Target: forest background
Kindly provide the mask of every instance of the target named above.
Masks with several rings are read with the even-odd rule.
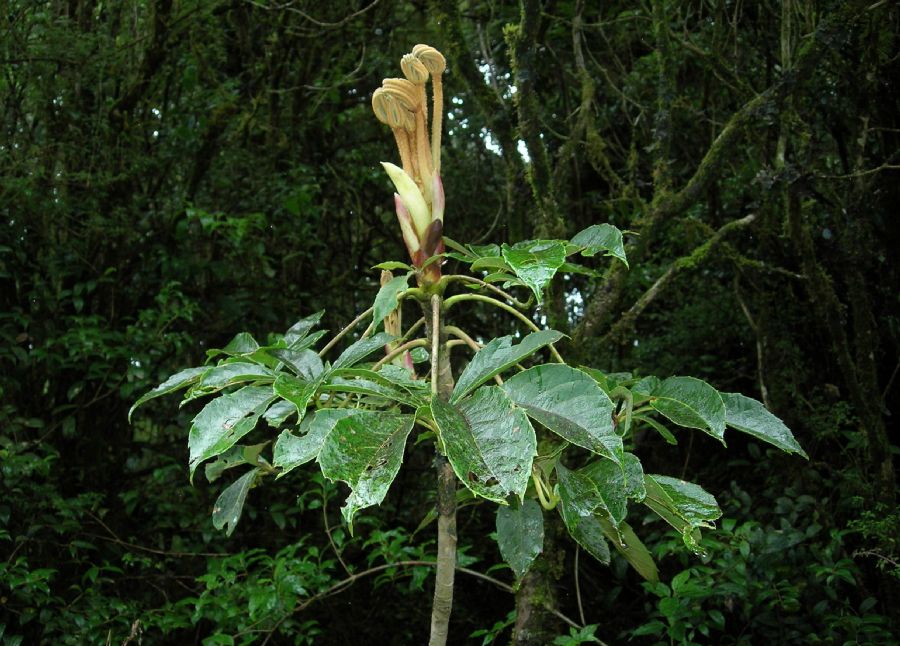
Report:
[[[563,645],[599,638],[611,643],[897,643],[900,574],[895,474],[898,398],[900,203],[900,10],[891,2],[868,0],[569,2],[335,2],[224,0],[8,1],[0,13],[0,479],[0,643],[294,644],[422,643],[427,633],[432,570],[428,565],[383,567],[395,561],[433,561],[433,528],[416,529],[433,505],[431,456],[414,448],[383,506],[362,513],[351,538],[337,512],[343,491],[310,470],[251,491],[239,527],[229,538],[212,527],[209,510],[229,479],[188,484],[185,436],[195,409],[160,399],[127,423],[127,410],[141,394],[245,330],[261,339],[322,308],[324,326],[336,332],[375,298],[379,261],[404,258],[388,183],[378,162],[392,159],[393,144],[370,110],[371,93],[415,42],[435,45],[448,59],[443,171],[449,236],[470,244],[568,236],[605,221],[624,229],[631,268],[597,259],[594,275],[560,275],[550,304],[535,318],[569,334],[568,355],[609,372],[699,376],[718,388],[755,396],[786,421],[811,458],[808,462],[736,437],[727,450],[702,433],[682,431],[673,447],[657,436],[641,438],[636,452],[656,471],[699,482],[718,498],[726,516],[704,539],[705,558],[685,554],[678,535],[657,522],[641,529],[660,565],[661,583],[645,583],[619,559],[606,568],[565,544],[556,570],[557,610],[585,629],[552,626]],[[459,575],[450,637],[453,643],[508,642],[515,597],[496,585],[514,581],[493,540],[494,513],[473,504],[460,509],[460,565],[485,576]],[[474,307],[458,315],[490,336],[514,331],[493,312]]]

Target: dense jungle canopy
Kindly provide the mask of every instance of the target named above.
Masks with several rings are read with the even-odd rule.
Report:
[[[398,161],[391,133],[372,116],[371,95],[416,42],[432,44],[446,55],[443,179],[447,202],[444,232],[459,242],[480,244],[569,237],[591,225],[608,222],[623,230],[630,267],[599,256],[587,260],[591,274],[560,272],[534,321],[569,335],[560,348],[573,363],[637,375],[693,375],[720,389],[755,397],[786,422],[810,458],[785,455],[746,436],[730,436],[727,448],[700,432],[638,435],[633,449],[654,471],[699,483],[717,499],[725,515],[703,538],[705,557],[688,554],[678,534],[659,521],[640,526],[641,538],[659,562],[660,581],[646,583],[617,554],[606,567],[559,537],[541,559],[548,607],[535,606],[543,637],[516,633],[516,643],[890,644],[900,635],[900,517],[896,505],[900,348],[900,8],[885,0],[389,1],[229,0],[8,0],[0,12],[0,644],[419,644],[427,639],[435,546],[433,523],[418,529],[434,506],[433,450],[410,441],[405,463],[383,504],[360,512],[351,536],[338,511],[347,489],[304,467],[252,489],[234,533],[215,530],[209,512],[233,477],[188,479],[186,437],[200,405],[164,398],[145,405],[128,424],[127,411],[139,396],[245,330],[261,341],[320,309],[332,334],[371,305],[380,284],[376,263],[406,258],[382,161]],[[459,566],[449,643],[509,643],[519,594],[496,548],[494,508],[468,500],[459,509]],[[518,330],[502,313],[475,305],[459,311],[457,324],[487,339]],[[254,442],[275,439],[261,423]]]

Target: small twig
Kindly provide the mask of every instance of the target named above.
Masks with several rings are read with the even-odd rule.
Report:
[[[85,512],[90,516],[109,533],[112,538],[92,533],[86,532],[83,535],[114,543],[136,550],[143,551],[149,553],[176,558],[195,557],[222,557],[231,555],[231,553],[225,552],[176,552],[161,550],[131,543],[123,540],[101,519],[89,510]]]
[[[373,313],[375,307],[370,307],[370,308],[361,313],[331,339],[322,349],[318,354],[321,358],[342,339],[349,332],[364,319]]]
[[[574,569],[575,585],[577,606],[579,613],[579,617],[582,625],[586,625],[586,623],[582,601],[579,577],[580,572],[579,563],[580,548],[576,543]]]
[[[376,371],[394,358],[406,351],[418,347],[428,347],[429,343],[426,339],[416,339],[404,343],[396,348],[372,366],[372,370]]]
[[[449,275],[444,277],[449,281],[456,280],[473,283],[477,284],[492,291],[506,299],[514,306],[521,309],[526,309],[531,305],[531,300],[524,302],[520,301],[502,289],[475,277],[459,274],[461,275]]]
[[[322,509],[324,529],[330,544],[340,564],[349,577],[353,575],[343,558],[341,553],[333,539],[328,517],[327,512],[327,497],[325,487],[325,482],[323,479],[321,488],[322,494]]]
[[[450,297],[444,301],[444,308],[448,309],[458,302],[472,300],[488,303],[505,311],[511,314],[523,322],[534,332],[540,332],[541,330],[536,324],[518,310],[494,298],[477,294],[460,294]],[[566,363],[552,343],[548,347],[555,360],[560,363]]]
[[[402,567],[436,567],[436,562],[428,561],[409,560],[379,565],[352,575],[334,584],[325,590],[311,597],[295,607],[289,612],[281,617],[269,631],[266,639],[262,642],[262,646],[268,643],[279,628],[290,616],[301,612],[317,601],[342,592],[358,580],[391,568]],[[492,584],[509,593],[514,594],[515,590],[511,585],[480,572],[463,567],[455,567],[457,571]],[[554,608],[547,604],[546,609],[569,626],[580,629],[584,627]],[[234,636],[239,636],[249,632],[250,626]],[[597,640],[603,646],[607,646],[604,642]]]

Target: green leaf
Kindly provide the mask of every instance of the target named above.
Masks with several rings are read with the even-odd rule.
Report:
[[[277,439],[273,451],[273,465],[282,469],[279,478],[293,469],[317,458],[326,438],[340,420],[361,413],[356,409],[321,409],[312,414],[300,428],[306,431],[304,435],[298,436],[290,431],[283,431]]]
[[[300,352],[313,346],[327,333],[326,330],[318,330],[300,338],[288,344],[287,350],[295,352]]]
[[[622,439],[615,433],[612,417],[614,406],[609,397],[590,376],[579,370],[563,364],[545,364],[526,370],[512,377],[504,383],[503,388],[513,401],[527,412],[529,416],[568,441],[619,463],[622,459],[623,449]]]
[[[454,406],[433,397],[431,408],[447,457],[460,480],[477,495],[501,503],[510,495],[516,495],[521,499],[527,487],[533,459],[536,454],[536,436],[526,414],[516,407],[499,387],[484,387]]]
[[[214,462],[206,463],[204,473],[208,482],[212,483],[221,476],[224,471],[241,465],[248,464],[256,466],[258,457],[263,448],[269,443],[265,442],[252,446],[236,445],[227,451],[219,455]]]
[[[475,354],[459,378],[451,397],[452,402],[457,401],[486,381],[533,354],[542,348],[561,339],[565,335],[554,330],[542,330],[528,335],[517,345],[513,345],[513,336],[506,336],[494,339]]]
[[[575,539],[578,544],[602,564],[608,564],[610,561],[610,552],[607,543],[604,539],[603,527],[599,519],[595,515],[585,517],[581,518],[575,527],[569,530],[570,535]]]
[[[724,436],[726,413],[725,405],[718,391],[704,381],[691,377],[671,377],[664,380],[654,387],[651,394],[650,406],[673,422],[682,426],[699,429],[721,441],[725,445]]]
[[[738,393],[720,393],[726,407],[726,424],[731,427],[771,444],[788,453],[797,453],[808,459],[807,455],[796,440],[791,432],[781,420],[766,409],[762,403]]]
[[[226,536],[231,536],[240,518],[249,491],[255,482],[260,470],[259,468],[255,468],[242,476],[223,491],[215,502],[212,515],[212,521],[215,528],[220,530],[227,526]]]
[[[499,506],[496,520],[497,540],[502,557],[510,566],[519,579],[525,574],[536,557],[543,551],[544,532],[542,508],[534,499],[526,498],[520,506]]]
[[[295,349],[297,345],[305,339],[309,333],[319,322],[324,314],[324,309],[300,320],[290,327],[285,334],[283,339],[288,348]]]
[[[608,538],[615,548],[638,573],[647,581],[655,582],[659,580],[657,567],[650,553],[634,532],[628,523],[621,523],[618,528],[614,528],[607,520],[598,519],[604,534]]]
[[[280,428],[290,416],[298,412],[295,405],[285,400],[279,400],[270,406],[262,416],[270,426],[274,428]]]
[[[566,260],[565,245],[559,241],[543,240],[535,240],[517,243],[511,247],[505,244],[501,247],[503,256],[513,271],[534,293],[539,305],[542,301],[543,290]]]
[[[635,455],[625,452],[622,467],[608,460],[597,460],[583,467],[579,472],[592,482],[603,502],[603,506],[616,526],[624,520],[627,514],[627,499],[642,501],[646,494],[643,469],[640,461]]]
[[[375,269],[379,269],[389,271],[397,270],[412,271],[415,269],[406,263],[401,262],[397,261],[387,261],[375,265],[371,268]]]
[[[628,268],[628,264],[624,248],[622,232],[617,228],[608,223],[590,226],[577,234],[571,240],[571,244],[579,248],[583,256],[590,257],[602,251],[606,255],[620,259]]]
[[[219,390],[231,385],[249,381],[266,381],[270,382],[274,380],[274,373],[266,367],[253,363],[238,361],[224,363],[209,369],[203,374],[200,380],[192,389],[191,398],[193,398]]]
[[[479,271],[487,269],[500,270],[506,272],[513,270],[504,260],[498,257],[493,257],[487,256],[485,257],[481,257],[472,262],[470,269],[473,271]]]
[[[240,332],[223,348],[222,352],[231,356],[251,353],[255,351],[260,347],[257,341],[248,332]]]
[[[195,469],[202,461],[221,454],[232,446],[255,427],[259,418],[265,410],[275,399],[271,386],[260,387],[247,386],[233,393],[223,395],[208,403],[193,420],[188,439],[190,475],[192,480]]]
[[[128,414],[128,420],[130,423],[133,412],[142,404],[152,399],[171,393],[188,386],[199,380],[203,373],[210,369],[208,366],[198,367],[185,369],[171,376],[158,386],[140,397],[131,407]]]
[[[322,360],[314,351],[307,349],[300,350],[285,348],[274,348],[267,352],[280,361],[296,374],[305,380],[311,381],[322,375],[324,368]]]
[[[715,520],[721,516],[721,512],[714,497],[696,484],[665,476],[645,474],[646,497],[643,502],[673,527],[681,532],[686,546],[696,553],[702,553],[699,543],[700,528],[713,528]]]
[[[376,296],[373,307],[373,320],[376,325],[382,322],[384,318],[396,309],[398,305],[398,295],[408,288],[408,281],[411,273],[395,277],[385,284],[381,286]]]
[[[404,389],[397,388],[392,385],[385,385],[379,380],[373,380],[361,378],[346,379],[339,377],[333,377],[329,383],[322,386],[322,392],[338,392],[351,393],[383,398],[393,403],[400,403],[415,407],[422,403],[421,399],[414,398]]]
[[[392,335],[383,332],[359,340],[347,348],[335,361],[333,365],[333,369],[337,369],[351,367],[377,350],[384,348],[382,347],[396,338]]]
[[[362,411],[357,414],[340,420],[326,437],[317,459],[325,476],[332,481],[339,480],[346,482],[352,490],[341,512],[348,524],[352,524],[353,517],[358,510],[382,502],[402,463],[406,440],[414,424],[414,416],[368,411]]]
[[[593,482],[585,475],[579,472],[569,470],[559,462],[556,466],[557,481],[560,498],[561,514],[568,529],[572,534],[582,518],[590,517],[599,506],[605,509],[605,504]]]
[[[302,380],[285,373],[278,376],[273,385],[273,390],[277,395],[290,402],[297,408],[298,416],[298,420],[302,420],[306,413],[306,410],[316,391],[321,385],[321,380],[308,381]]]

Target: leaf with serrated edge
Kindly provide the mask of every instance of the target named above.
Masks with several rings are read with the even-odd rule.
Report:
[[[496,375],[533,354],[542,348],[561,339],[565,335],[554,330],[544,330],[528,334],[518,345],[513,345],[513,336],[500,337],[492,340],[475,354],[457,381],[451,397],[451,402],[458,401],[467,394]]]
[[[378,333],[371,337],[367,337],[359,340],[347,348],[335,361],[333,365],[333,369],[337,369],[351,367],[377,350],[382,349],[384,345],[394,340],[395,336],[385,333]]]
[[[517,577],[521,578],[527,571],[534,560],[543,550],[544,531],[542,507],[533,499],[527,497],[520,506],[498,506],[496,520],[497,540],[502,557],[510,566]]]
[[[212,515],[212,521],[215,528],[220,531],[227,525],[226,536],[231,536],[241,516],[248,492],[253,485],[259,473],[259,468],[255,468],[242,476],[223,491],[215,502]]]
[[[207,366],[203,366],[182,370],[172,375],[157,387],[141,396],[131,407],[128,414],[128,419],[130,423],[133,412],[142,404],[152,399],[171,393],[188,386],[199,380],[203,373],[211,369]]]
[[[325,438],[339,421],[347,417],[361,413],[356,409],[321,409],[312,414],[311,420],[306,427],[306,434],[299,436],[286,430],[279,435],[273,450],[273,465],[282,469],[279,478],[293,469],[314,459],[318,456]]]
[[[190,456],[189,463],[191,479],[196,468],[201,462],[222,453],[227,450],[255,427],[259,418],[266,409],[276,398],[270,386],[263,387],[247,386],[235,392],[218,397],[205,406],[193,420],[189,435],[188,444]]]
[[[565,245],[559,241],[541,240],[533,240],[511,246],[504,244],[502,248],[503,257],[513,271],[535,294],[538,304],[542,302],[544,289],[565,261]]]
[[[726,424],[731,427],[777,447],[788,453],[797,453],[808,459],[807,455],[786,425],[777,417],[766,409],[762,403],[738,393],[720,393],[725,404],[726,412]]]
[[[446,403],[434,398],[431,404],[432,413],[448,458],[459,479],[477,495],[501,503],[510,495],[516,495],[521,499],[527,486],[537,445],[534,430],[524,412],[517,408],[500,388],[492,386],[479,388],[474,394],[455,405]]]
[[[612,256],[622,261],[628,267],[624,246],[622,233],[618,228],[606,223],[593,225],[576,234],[571,241],[572,245],[580,249],[583,256],[590,257],[601,251],[606,251],[605,255]]]
[[[664,380],[654,387],[649,405],[671,421],[682,426],[699,429],[724,443],[724,435],[726,415],[725,405],[718,391],[704,381],[691,377],[671,377]]]
[[[358,510],[382,502],[402,463],[406,440],[414,424],[414,416],[368,411],[362,411],[357,414],[340,420],[326,437],[317,459],[325,477],[332,481],[341,480],[350,486],[351,492],[341,510],[347,523],[352,524],[353,517]]]
[[[396,276],[380,287],[373,304],[373,319],[376,324],[381,323],[383,319],[396,309],[398,305],[398,295],[408,288],[409,273],[401,276]]]
[[[623,452],[622,440],[615,432],[612,417],[614,406],[609,397],[590,376],[579,370],[563,364],[546,364],[526,370],[510,378],[504,383],[503,388],[513,401],[527,412],[529,416],[569,442],[620,463]]]

